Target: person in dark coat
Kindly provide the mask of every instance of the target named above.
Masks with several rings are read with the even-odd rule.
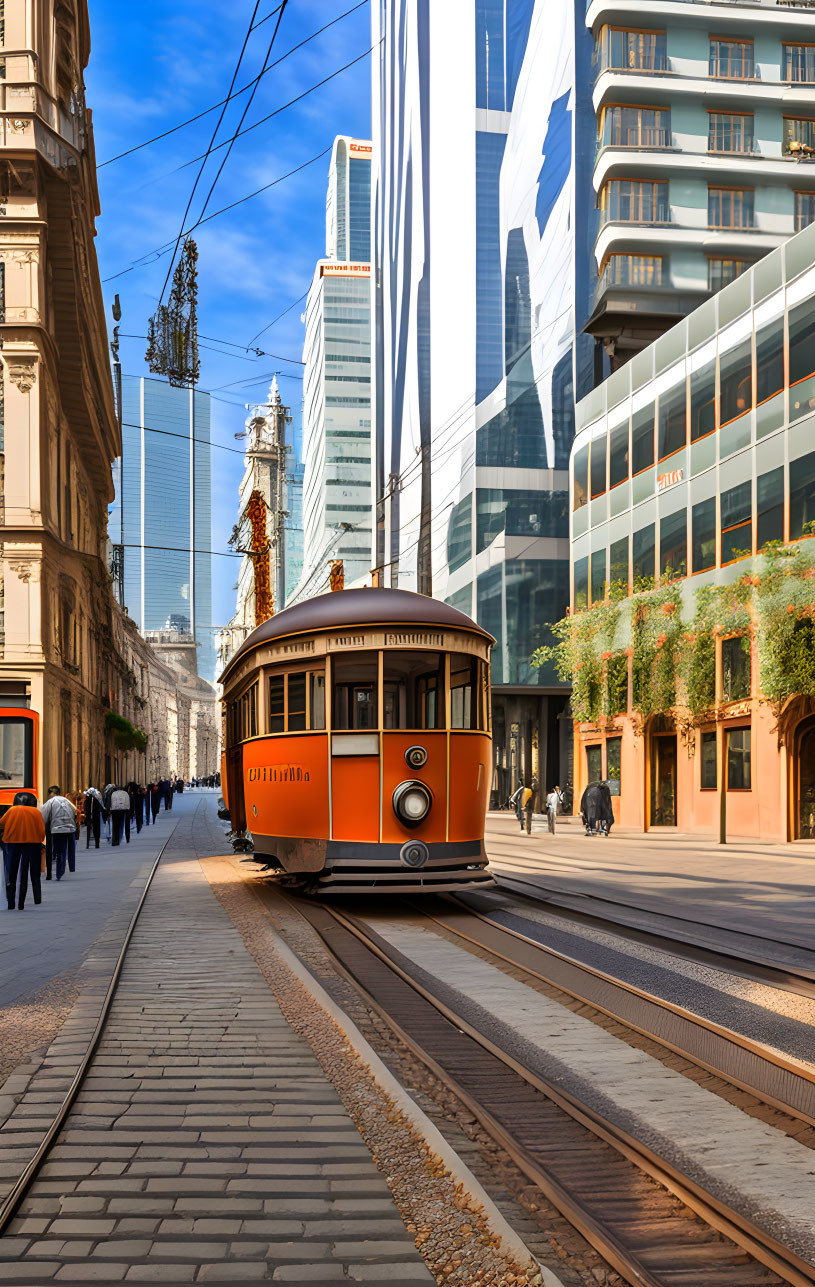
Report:
[[[180,777],[176,780],[174,788],[176,793],[179,794],[183,793],[184,787],[184,781],[182,777]]]
[[[597,785],[600,793],[599,829],[607,838],[610,833],[611,828],[614,824],[614,819],[612,799],[609,785],[607,781],[602,781]]]
[[[162,795],[160,783],[152,783],[149,788],[150,794],[149,801],[153,823],[155,824],[160,808]]]
[[[594,835],[603,809],[602,793],[598,782],[588,784],[582,796],[580,807],[587,835]]]
[[[174,787],[174,779],[167,779],[164,784],[164,796],[165,810],[167,811],[172,810],[173,805]]]
[[[141,831],[143,823],[144,801],[144,797],[140,785],[134,781],[131,781],[126,788],[131,802],[130,819],[135,823],[137,835]]]
[[[97,788],[89,786],[85,793],[84,816],[86,831],[86,849],[90,846],[91,834],[94,838],[95,848],[99,849],[102,822],[105,818],[105,810],[103,809],[102,796]]]

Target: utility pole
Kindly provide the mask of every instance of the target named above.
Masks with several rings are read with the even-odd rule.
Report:
[[[109,571],[113,580],[115,596],[120,607],[124,608],[124,516],[123,493],[123,443],[122,452],[119,458],[118,482],[119,520],[119,543],[112,543]],[[113,360],[113,374],[117,416],[121,440],[123,432],[122,375],[120,357],[119,324],[121,317],[121,308],[118,294],[116,294],[112,307],[113,318],[116,323],[110,347]]]
[[[286,509],[286,464],[289,448],[286,443],[286,427],[291,418],[288,408],[283,406],[275,378],[269,409],[272,425],[272,457],[275,469],[271,543],[275,559],[275,611],[280,611],[285,603],[286,578],[285,521],[290,512]]]

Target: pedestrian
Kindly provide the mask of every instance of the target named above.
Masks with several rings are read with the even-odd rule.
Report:
[[[144,799],[140,785],[132,780],[128,785],[127,790],[130,800],[130,817],[131,823],[135,823],[136,831],[139,835],[143,824]]]
[[[90,785],[85,792],[85,816],[86,838],[86,849],[89,848],[92,834],[94,839],[95,849],[99,848],[102,821],[105,816],[102,799],[102,795],[98,789]]]
[[[169,779],[165,780],[164,802],[165,802],[165,811],[171,811],[173,806],[175,776],[173,776],[172,780]]]
[[[546,799],[546,806],[549,832],[555,835],[555,824],[557,815],[563,799],[559,786],[555,785],[549,792]]]
[[[611,827],[614,825],[614,819],[612,799],[608,781],[602,780],[598,785],[600,794],[599,815],[599,829],[607,838],[610,834]]]
[[[152,813],[152,820],[155,825],[157,817],[159,812],[161,803],[161,793],[160,784],[157,782],[150,785],[150,806]]]
[[[48,800],[40,807],[46,831],[50,831],[53,860],[56,867],[56,881],[60,881],[65,873],[66,863],[70,872],[75,873],[76,840],[78,833],[77,812],[74,805],[62,794],[59,785],[51,785],[48,790]]]
[[[112,838],[111,807],[110,802],[112,793],[114,789],[114,784],[109,783],[102,789],[103,814],[106,830],[106,838],[110,844]]]
[[[20,791],[15,794],[12,805],[0,819],[0,829],[6,860],[6,892],[8,909],[13,911],[17,893],[17,910],[23,910],[30,878],[35,906],[42,902],[41,875],[42,855],[45,843],[45,824],[34,793],[26,791]],[[17,888],[19,875],[19,893]]]
[[[525,788],[522,796],[526,822],[526,833],[531,836],[531,827],[534,808],[538,787],[537,780],[533,775],[529,787]]]
[[[145,826],[149,826],[151,821],[150,812],[150,786],[149,784],[144,787],[140,788],[142,799],[143,816]]]
[[[523,783],[519,780],[516,789],[510,797],[508,802],[513,807],[522,832],[524,828],[523,805],[522,806]]]
[[[184,789],[184,781],[183,777],[179,777],[175,783],[175,790],[177,794],[182,794]]]
[[[112,845],[118,847],[124,830],[126,842],[129,844],[130,834],[130,798],[127,791],[118,786],[113,789],[111,799]]]
[[[587,836],[593,836],[597,830],[602,808],[602,795],[597,781],[588,784],[583,793],[581,800],[580,808]]]

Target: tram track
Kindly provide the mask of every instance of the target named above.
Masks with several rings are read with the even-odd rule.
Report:
[[[450,989],[429,987],[427,976],[416,977],[403,957],[359,913],[302,903],[299,909],[319,935],[341,973],[353,983],[369,1005],[418,1059],[464,1104],[485,1130],[541,1192],[627,1282],[645,1287],[677,1287],[704,1282],[705,1287],[748,1287],[786,1282],[801,1287],[815,1285],[815,1266],[691,1178],[653,1148],[584,1101],[561,1083],[557,1084],[500,1044],[451,999]],[[512,955],[481,943],[481,949],[524,971],[528,967],[517,958],[534,947],[507,933],[504,944],[512,943]],[[469,928],[461,937],[491,938],[494,930],[468,908]],[[450,910],[430,918],[440,927],[451,920]]]
[[[118,987],[128,948],[148,894],[162,858],[180,823],[179,819],[163,843],[151,867],[137,905],[130,919],[100,1010],[98,1018],[78,1067],[46,1133],[0,1206],[0,1239],[5,1235],[18,1210],[47,1159],[63,1128],[85,1080],[102,1037]]]

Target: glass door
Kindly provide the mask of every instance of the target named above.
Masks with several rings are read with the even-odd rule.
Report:
[[[815,839],[815,724],[810,723],[798,740],[798,822],[797,833],[799,839]]]
[[[677,784],[677,739],[675,734],[657,734],[651,738],[651,793],[650,826],[677,826],[676,792]]]

